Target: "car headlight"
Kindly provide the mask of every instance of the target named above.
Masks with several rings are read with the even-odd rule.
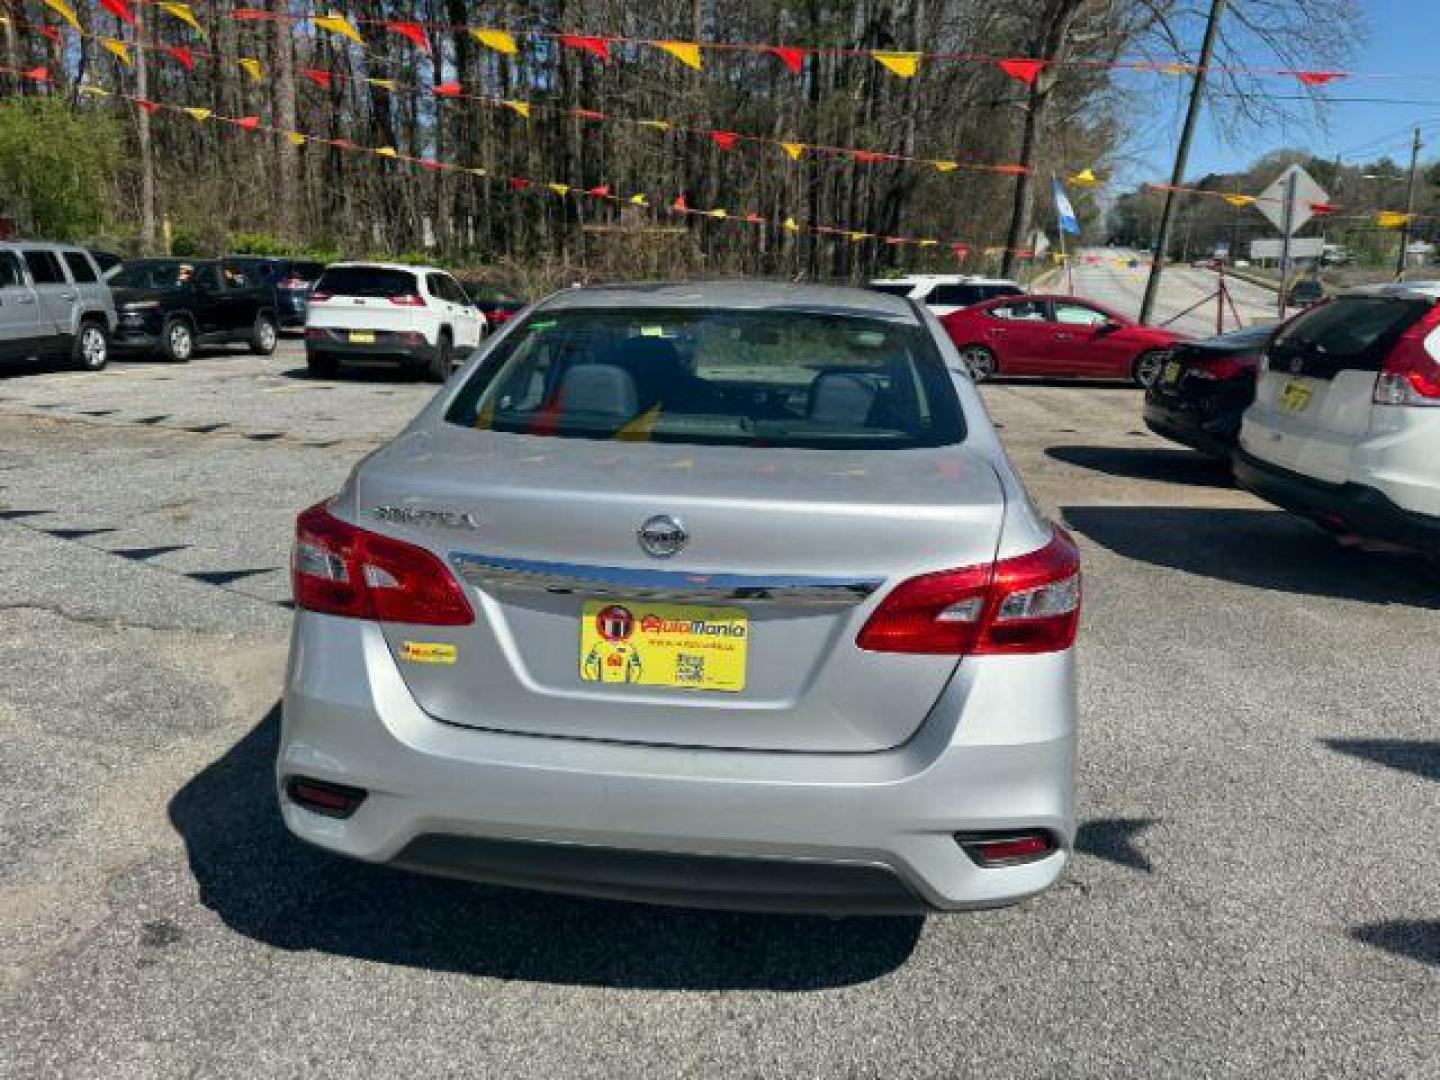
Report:
[[[136,312],[155,309],[160,306],[158,301],[152,300],[127,303],[123,306],[122,311],[127,312]]]

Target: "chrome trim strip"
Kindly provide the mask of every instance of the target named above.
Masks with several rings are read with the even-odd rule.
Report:
[[[457,551],[449,559],[461,578],[477,587],[527,589],[586,596],[700,602],[733,601],[768,601],[821,606],[842,607],[859,605],[882,585],[884,580],[794,575],[767,575],[709,574],[537,561]]]

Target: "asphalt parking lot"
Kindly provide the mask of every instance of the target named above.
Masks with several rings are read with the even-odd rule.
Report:
[[[483,888],[338,861],[289,840],[274,805],[270,771],[288,623],[286,556],[295,512],[331,492],[360,456],[401,425],[434,390],[382,372],[329,382],[309,379],[290,341],[273,358],[211,354],[183,367],[134,361],[94,375],[31,372],[0,379],[0,927],[4,988],[0,1073],[6,1076],[434,1075],[535,1076],[1435,1076],[1440,1055],[1440,664],[1440,578],[1407,557],[1353,552],[1231,487],[1225,470],[1144,432],[1135,390],[1095,386],[994,385],[984,393],[1034,496],[1076,533],[1086,558],[1079,851],[1064,886],[1017,908],[957,917],[834,920],[675,911]]]

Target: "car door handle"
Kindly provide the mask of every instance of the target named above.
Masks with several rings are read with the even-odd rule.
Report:
[[[17,298],[17,302],[21,304],[31,304],[35,303],[35,299],[33,296],[23,295]]]
[[[988,329],[987,333],[991,335],[999,335],[1007,332],[1005,328],[997,327]]]
[[[62,299],[69,300],[76,300],[76,294],[67,292],[60,294]]]

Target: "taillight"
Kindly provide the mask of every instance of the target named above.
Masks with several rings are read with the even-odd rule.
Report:
[[[290,290],[299,290],[304,289],[309,285],[307,281],[301,278],[292,276],[284,279],[279,282],[277,287]]]
[[[1218,381],[1231,379],[1242,373],[1246,365],[1237,360],[1228,358],[1219,358],[1195,363],[1188,367],[1187,372],[1189,377],[1209,381]]]
[[[1376,382],[1374,400],[1377,404],[1396,406],[1440,406],[1440,329],[1440,305],[1436,305],[1423,317],[1403,333],[1385,359]]]
[[[333,294],[326,292],[312,291],[309,296],[309,300],[313,303],[327,301],[331,299]]]
[[[329,337],[328,332],[325,328],[311,327],[307,327],[305,331],[305,336],[307,340],[325,340]]]
[[[388,297],[389,302],[397,306],[410,307],[426,307],[426,300],[420,295],[411,293],[413,294],[402,294],[392,295]]]
[[[327,614],[389,622],[450,626],[469,625],[475,618],[457,580],[437,556],[418,546],[365,530],[335,518],[321,503],[304,511],[298,518],[292,562],[292,587],[297,607]]]
[[[1067,531],[1055,526],[1050,544],[1032,553],[998,561],[992,566],[969,567],[923,575],[901,583],[880,603],[858,635],[857,646],[867,651],[920,654],[975,655],[1042,653],[1068,649],[1076,638],[1081,596],[1079,552]]]

